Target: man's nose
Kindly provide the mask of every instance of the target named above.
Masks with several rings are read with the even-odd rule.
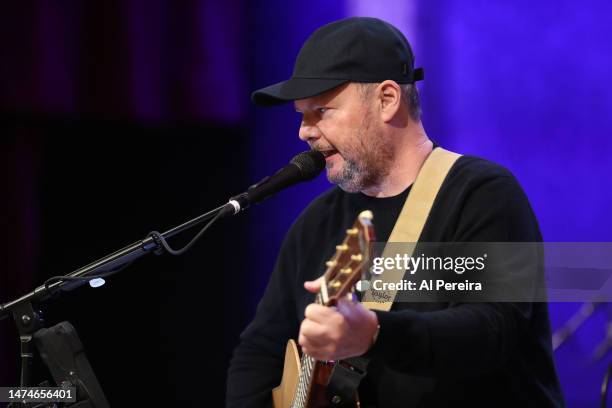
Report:
[[[318,130],[316,127],[303,124],[300,126],[299,133],[299,138],[303,141],[309,143],[313,142],[319,139],[320,137]]]

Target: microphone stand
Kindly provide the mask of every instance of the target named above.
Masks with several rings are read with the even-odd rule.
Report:
[[[152,252],[159,255],[165,250],[174,255],[182,254],[217,220],[228,215],[234,215],[253,204],[267,199],[282,189],[299,182],[309,180],[317,176],[325,166],[325,158],[321,152],[311,150],[296,155],[289,164],[270,177],[266,177],[243,193],[230,198],[229,202],[163,233],[152,232],[143,240],[137,241],[67,275],[50,278],[45,284],[14,300],[0,305],[0,321],[11,314],[17,326],[20,338],[21,350],[21,369],[20,386],[25,387],[31,384],[31,367],[33,359],[33,340],[53,375],[57,384],[61,386],[77,386],[77,396],[85,396],[84,400],[71,405],[75,408],[103,408],[109,406],[82,350],[82,346],[74,329],[68,322],[63,322],[48,330],[43,328],[41,314],[34,311],[34,305],[47,299],[54,294],[74,289],[96,278],[107,277],[122,270],[133,261]],[[178,251],[170,248],[166,242],[167,239],[209,219],[212,219],[185,247]],[[81,368],[73,370],[65,369],[67,365]],[[56,282],[48,283],[52,278]]]
[[[65,280],[59,279],[55,282],[39,286],[30,292],[4,304],[0,304],[0,321],[12,315],[18,330],[20,339],[21,364],[20,387],[32,386],[32,376],[31,369],[34,356],[32,343],[35,339],[40,354],[47,360],[52,360],[57,362],[66,361],[66,355],[54,356],[54,352],[59,353],[55,347],[43,350],[45,342],[40,340],[42,331],[46,330],[40,312],[35,312],[35,305],[46,300],[55,294],[72,290],[88,282],[87,276],[94,278],[96,274],[104,273],[104,277],[113,275],[123,269],[122,267],[151,252],[158,254],[163,253],[164,247],[162,241],[178,234],[209,219],[214,218],[211,222],[228,215],[237,213],[240,209],[236,202],[230,202],[175,227],[163,233],[151,233],[146,237],[74,271],[67,275]],[[90,379],[89,384],[84,384],[81,378],[75,378],[79,373],[71,372],[70,378],[54,378],[59,386],[86,385],[77,389],[77,395],[84,395],[89,401],[95,395],[94,405],[77,403],[78,407],[104,407],[109,406],[92,372],[81,373],[81,377]],[[71,350],[74,354],[69,360],[73,362],[77,360],[76,352],[73,341],[78,339],[73,329],[64,338],[54,337],[54,341],[63,342],[64,350]],[[80,366],[86,372],[92,370],[83,354]],[[60,331],[65,330],[67,326],[63,326]],[[62,322],[71,327],[68,322]],[[53,369],[49,367],[52,374]]]

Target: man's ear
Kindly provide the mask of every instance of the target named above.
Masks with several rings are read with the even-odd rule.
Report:
[[[385,122],[390,122],[395,116],[400,108],[402,95],[400,86],[394,81],[390,80],[386,80],[377,86],[376,93],[378,97],[381,119]]]

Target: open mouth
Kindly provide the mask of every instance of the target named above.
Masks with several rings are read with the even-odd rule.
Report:
[[[338,151],[334,149],[329,149],[331,150],[320,150],[320,151],[324,156],[326,159],[331,156],[337,153],[338,153]]]

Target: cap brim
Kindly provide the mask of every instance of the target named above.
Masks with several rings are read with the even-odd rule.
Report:
[[[270,106],[282,104],[287,102],[319,95],[349,81],[345,79],[322,79],[300,78],[291,78],[291,79],[260,89],[252,93],[251,99],[254,104],[262,106]]]

